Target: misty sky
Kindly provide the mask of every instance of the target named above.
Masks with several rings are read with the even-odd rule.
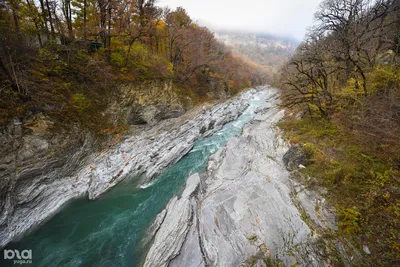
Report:
[[[312,24],[314,14],[321,0],[158,0],[160,6],[167,6],[174,8],[181,6],[185,8],[193,19],[201,24],[212,27],[216,29],[242,30],[276,34],[293,37],[300,40],[303,38],[306,28]]]

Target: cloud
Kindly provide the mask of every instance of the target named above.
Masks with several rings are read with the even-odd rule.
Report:
[[[298,39],[302,39],[307,27],[311,26],[313,20],[313,16],[321,0],[246,0],[244,1],[230,0],[160,0],[157,2],[161,6],[167,6],[174,8],[181,6],[186,9],[192,18],[202,24],[218,29],[239,30],[277,34],[281,35],[292,36]]]

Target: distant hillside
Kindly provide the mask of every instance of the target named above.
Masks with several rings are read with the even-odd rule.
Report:
[[[293,39],[267,34],[261,34],[227,31],[216,31],[215,34],[216,39],[228,46],[236,53],[247,59],[264,66],[267,66],[275,70],[285,62],[294,52],[299,42]]]

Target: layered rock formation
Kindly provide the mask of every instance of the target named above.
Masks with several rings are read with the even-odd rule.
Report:
[[[253,121],[246,125],[241,136],[232,138],[228,143],[210,158],[207,171],[202,178],[197,174],[189,176],[183,196],[173,198],[152,225],[153,242],[146,256],[144,266],[265,266],[269,263],[279,261],[287,266],[324,266],[323,252],[316,245],[317,237],[312,228],[305,219],[305,216],[322,225],[328,221],[327,213],[317,213],[314,207],[319,203],[320,211],[324,209],[323,204],[313,195],[304,194],[305,190],[289,179],[289,174],[282,161],[282,157],[288,148],[280,137],[279,130],[273,125],[283,116],[283,111],[279,111],[272,100],[269,107],[260,111]]]
[[[33,122],[33,130],[28,132],[22,132],[22,126],[18,122],[2,131],[0,137],[4,147],[1,151],[0,174],[0,247],[4,246],[9,242],[16,239],[28,230],[38,225],[58,210],[64,204],[71,199],[87,195],[91,200],[96,198],[124,179],[132,177],[141,177],[143,185],[150,182],[161,170],[176,162],[190,150],[197,139],[210,135],[221,128],[224,124],[237,118],[246,109],[248,100],[257,90],[252,90],[246,92],[230,101],[216,105],[207,110],[199,108],[197,112],[193,111],[178,118],[165,120],[152,127],[148,127],[121,142],[110,149],[97,154],[93,154],[89,136],[74,130],[70,133],[62,133],[50,137],[43,125],[39,127]]]

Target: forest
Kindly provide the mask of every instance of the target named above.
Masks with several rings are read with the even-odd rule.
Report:
[[[196,24],[183,8],[171,9],[158,7],[155,0],[125,0],[121,1],[109,0],[5,0],[0,2],[0,123],[4,125],[16,118],[40,112],[57,119],[61,124],[65,122],[76,122],[94,128],[99,131],[104,120],[99,115],[107,108],[109,100],[121,93],[120,88],[129,84],[133,86],[153,82],[172,82],[174,92],[183,102],[190,97],[189,106],[206,100],[234,94],[244,88],[262,83],[266,72],[254,64],[242,60],[214,39],[213,34],[206,28]]]
[[[267,69],[249,60],[268,58],[263,64],[275,67],[287,56],[286,49],[247,51],[248,46],[243,46],[242,53],[249,54],[248,60],[243,59],[215,39],[211,31],[193,21],[184,8],[160,8],[154,0],[0,0],[0,129],[5,133],[14,126],[23,125],[25,133],[44,131],[43,136],[58,127],[65,129],[59,133],[83,132],[113,138],[129,128],[121,115],[128,104],[132,110],[161,103],[158,113],[176,112],[178,116],[197,105],[228,98],[247,88],[271,82]],[[301,146],[308,158],[304,166],[293,175],[309,188],[322,192],[327,201],[335,207],[339,231],[326,233],[321,240],[340,240],[347,253],[328,246],[326,253],[339,257],[351,255],[351,259],[338,259],[334,262],[358,262],[360,266],[397,266],[400,256],[400,0],[323,0],[315,15],[314,23],[297,49],[280,69],[274,72],[273,85],[279,89],[281,107],[285,109],[285,119],[277,124],[291,144]],[[1,150],[5,154],[15,149],[15,143],[10,141],[8,147]],[[146,124],[134,116],[130,124]],[[66,154],[61,150],[47,157]]]
[[[324,0],[315,15],[315,23],[310,29],[305,39],[292,57],[281,70],[275,82],[282,90],[282,105],[288,110],[286,120],[279,123],[292,143],[303,144],[310,155],[309,166],[303,172],[303,177],[316,177],[308,181],[310,186],[327,188],[329,199],[336,209],[339,222],[339,236],[350,240],[368,255],[361,262],[366,266],[392,266],[398,264],[400,252],[398,231],[400,227],[400,90],[400,2],[389,0]]]

